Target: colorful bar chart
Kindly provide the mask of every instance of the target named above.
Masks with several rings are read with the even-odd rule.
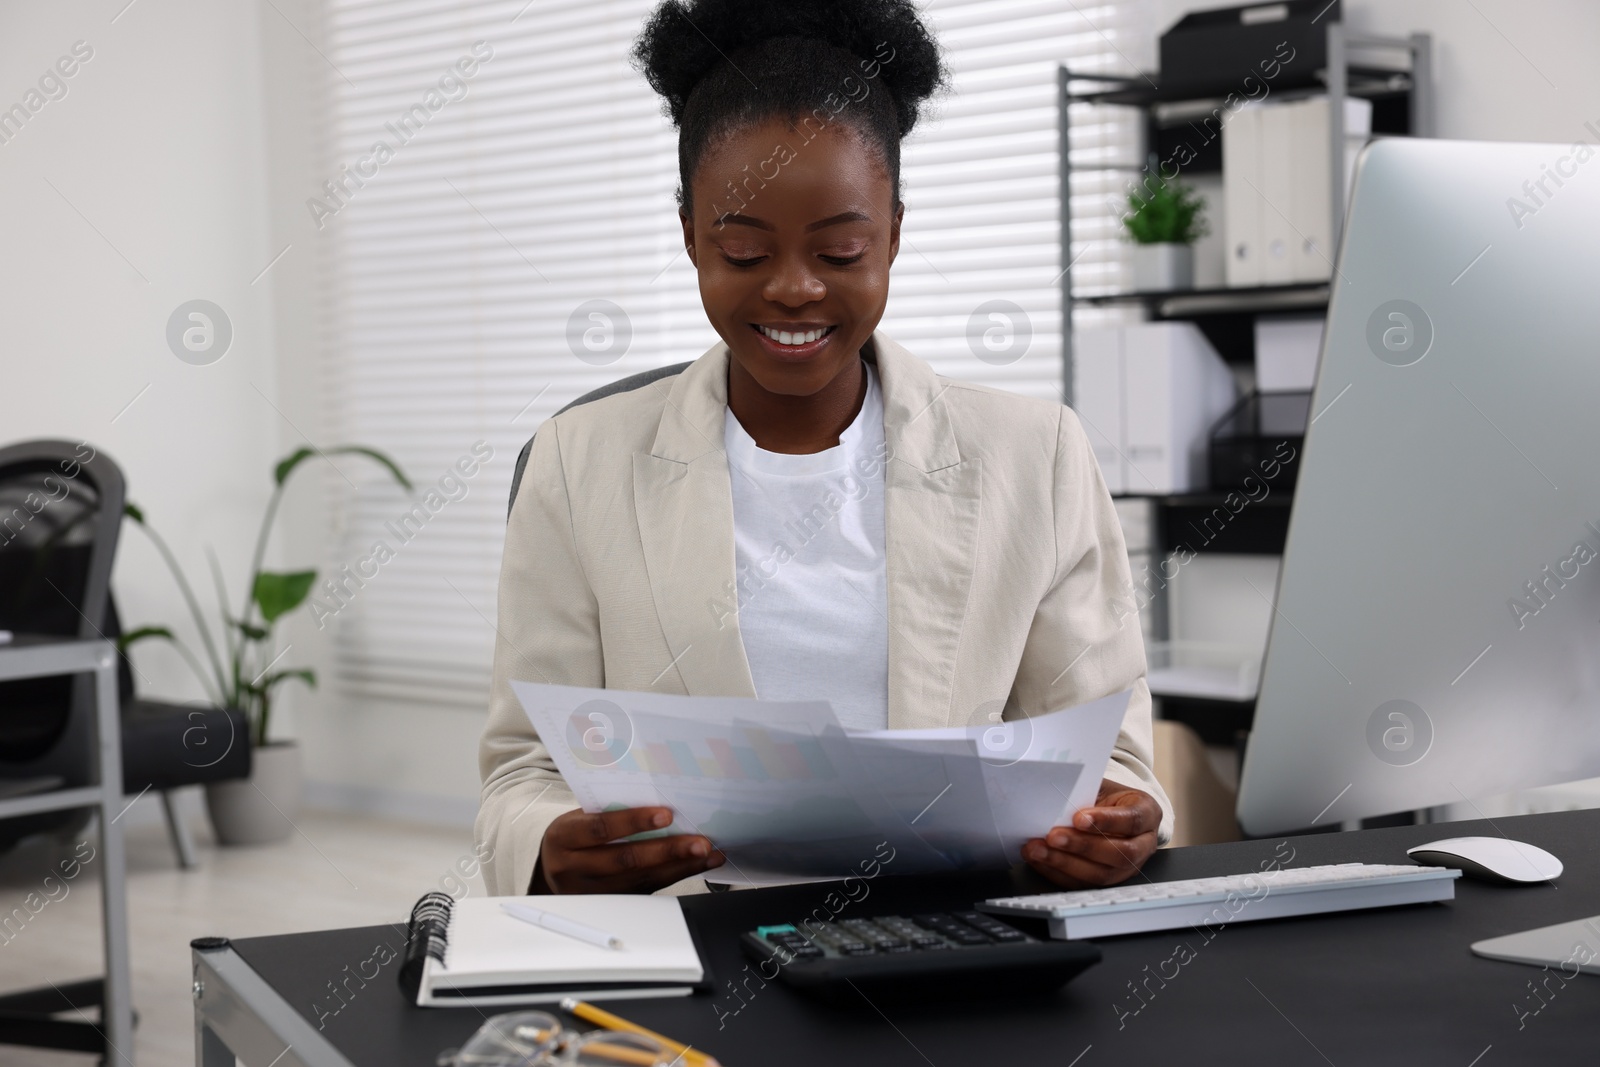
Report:
[[[614,765],[618,770],[679,777],[757,781],[774,780],[819,780],[836,778],[837,774],[818,740],[804,735],[770,732],[763,727],[740,727],[736,733],[745,743],[715,737],[704,740],[673,739],[638,743]]]

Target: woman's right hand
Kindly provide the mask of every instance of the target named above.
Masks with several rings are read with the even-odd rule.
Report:
[[[650,892],[722,865],[724,857],[704,835],[684,834],[626,842],[617,839],[666,827],[672,820],[672,811],[664,807],[641,807],[591,814],[577,808],[559,815],[548,826],[543,837],[534,889],[555,893],[625,893]]]

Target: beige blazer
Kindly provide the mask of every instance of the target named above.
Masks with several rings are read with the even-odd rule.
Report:
[[[1152,772],[1151,708],[1142,636],[1128,604],[1131,585],[1122,529],[1076,414],[1062,405],[945,378],[879,330],[863,352],[878,368],[884,404],[889,727],[924,728],[968,724],[1002,703],[1005,720],[1047,712],[1131,688],[1134,692],[1106,777],[1151,793],[1164,809],[1160,840],[1172,836],[1172,806]],[[679,374],[572,408],[539,428],[508,520],[499,585],[497,635],[489,716],[480,746],[482,793],[475,834],[491,853],[483,868],[491,894],[526,893],[545,828],[556,815],[578,806],[509,686],[509,679],[692,695],[756,696],[738,627],[730,477],[723,442],[729,348],[720,341]],[[829,697],[829,678],[818,677],[817,697]]]

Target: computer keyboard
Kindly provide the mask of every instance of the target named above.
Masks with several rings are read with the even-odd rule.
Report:
[[[741,935],[741,945],[763,979],[779,978],[797,990],[858,1004],[863,994],[874,1000],[970,995],[981,992],[1053,990],[1101,959],[1098,947],[1085,944],[1063,944],[1033,937],[990,915],[965,909],[947,912],[848,918],[833,922],[802,921],[759,927]]]
[[[1216,928],[1237,922],[1391,906],[1453,899],[1458,870],[1424,866],[1349,863],[1298,868],[1280,868],[1240,875],[1164,882],[1136,882],[1109,888],[996,898],[978,904],[980,910],[996,914],[1048,919],[1052,938],[1071,940],[1204,926]]]

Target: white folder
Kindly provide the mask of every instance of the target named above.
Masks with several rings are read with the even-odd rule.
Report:
[[[1293,260],[1291,281],[1322,281],[1331,278],[1337,239],[1332,228],[1330,99],[1324,95],[1281,106],[1293,117],[1288,142],[1292,169],[1291,218],[1298,240]],[[1340,158],[1345,169],[1344,194],[1348,197],[1356,154],[1370,136],[1372,102],[1358,98],[1345,99],[1345,146]]]
[[[1079,328],[1073,334],[1073,405],[1088,437],[1110,494],[1120,494],[1128,491],[1124,450],[1124,380],[1121,326]]]
[[[1293,222],[1297,197],[1304,195],[1303,178],[1294,165],[1294,140],[1301,108],[1292,104],[1262,106],[1259,116],[1259,195],[1256,205],[1260,218],[1261,246],[1261,285],[1286,285],[1294,280],[1295,260],[1301,241]]]
[[[1253,287],[1262,284],[1260,189],[1262,180],[1260,161],[1261,153],[1261,107],[1245,106],[1228,119],[1222,129],[1223,178],[1224,186],[1225,276],[1228,287]]]
[[[1126,414],[1127,492],[1138,494],[1170,494],[1202,489],[1207,485],[1207,454],[1210,428],[1236,399],[1236,384],[1231,371],[1199,329],[1192,322],[1153,322],[1125,326],[1123,332]]]

